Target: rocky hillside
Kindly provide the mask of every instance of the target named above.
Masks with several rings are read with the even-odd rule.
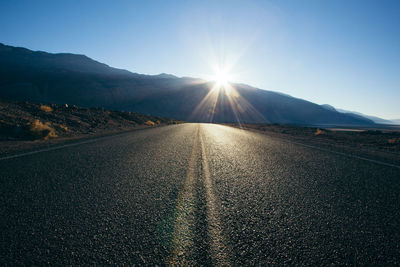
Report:
[[[72,105],[40,104],[25,102],[10,102],[0,101],[0,141],[13,140],[26,140],[47,139],[59,137],[66,137],[97,133],[132,129],[136,127],[147,126],[151,127],[163,124],[173,124],[178,122],[174,120],[147,115],[143,115],[132,112],[116,111],[106,110],[102,108],[83,108]]]

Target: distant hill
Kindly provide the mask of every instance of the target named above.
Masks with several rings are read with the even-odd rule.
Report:
[[[336,108],[336,110],[333,106],[327,105],[321,105],[324,106],[326,108],[334,109],[339,112],[344,113],[348,115],[353,116],[359,118],[365,118],[369,119],[378,124],[398,124],[400,123],[400,119],[399,121],[395,120],[388,120],[384,119],[374,116],[366,115],[362,113],[354,111],[350,111],[342,109]]]
[[[68,54],[54,54],[15,47],[0,44],[0,98],[7,100],[25,100],[37,102],[62,104],[66,103],[87,107],[102,107],[110,109],[130,111],[188,121],[212,122],[264,122],[275,123],[304,124],[367,125],[375,122],[361,116],[357,117],[328,109],[316,104],[280,93],[258,89],[244,84],[233,84],[237,91],[228,95],[222,90],[215,95],[209,94],[213,87],[213,83],[198,79],[185,77],[181,78],[168,74],[152,75],[144,75],[110,67],[82,55]]]

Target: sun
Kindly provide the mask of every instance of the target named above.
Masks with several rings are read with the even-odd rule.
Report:
[[[222,70],[217,70],[215,73],[213,81],[214,80],[215,82],[217,87],[227,87],[231,78],[230,74],[226,71]]]

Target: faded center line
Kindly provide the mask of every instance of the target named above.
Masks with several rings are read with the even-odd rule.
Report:
[[[195,175],[197,167],[196,161],[197,161],[199,151],[198,144],[199,128],[197,128],[193,143],[191,156],[185,181],[184,188],[179,192],[176,207],[176,218],[172,242],[172,253],[167,262],[168,265],[177,266],[188,266],[194,264],[193,259],[194,243],[193,245],[194,237],[193,228],[195,216],[194,212],[196,200],[194,194],[194,187]]]
[[[227,244],[223,233],[223,227],[219,212],[218,202],[214,193],[214,187],[210,172],[204,144],[202,136],[200,135],[201,148],[202,154],[202,163],[204,179],[204,183],[206,191],[206,198],[208,230],[209,241],[211,258],[214,264],[218,266],[231,266],[228,254],[228,249],[226,245]]]
[[[197,265],[194,254],[195,246],[195,232],[196,205],[198,205],[195,193],[195,188],[196,174],[202,177],[205,189],[207,230],[208,241],[210,257],[214,266],[230,266],[229,255],[223,232],[223,226],[220,218],[218,201],[214,193],[214,187],[210,172],[203,139],[200,133],[200,126],[196,131],[193,143],[192,150],[185,182],[184,187],[179,193],[175,210],[175,217],[174,230],[172,240],[172,252],[166,263],[171,266],[190,266]],[[201,164],[197,161],[201,158]]]

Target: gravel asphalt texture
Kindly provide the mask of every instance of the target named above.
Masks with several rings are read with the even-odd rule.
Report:
[[[76,145],[10,158],[0,158],[0,224],[1,230],[0,265],[160,265],[307,265],[311,266],[342,265],[400,265],[400,168],[304,146],[257,133],[215,124],[181,124],[135,131]]]

